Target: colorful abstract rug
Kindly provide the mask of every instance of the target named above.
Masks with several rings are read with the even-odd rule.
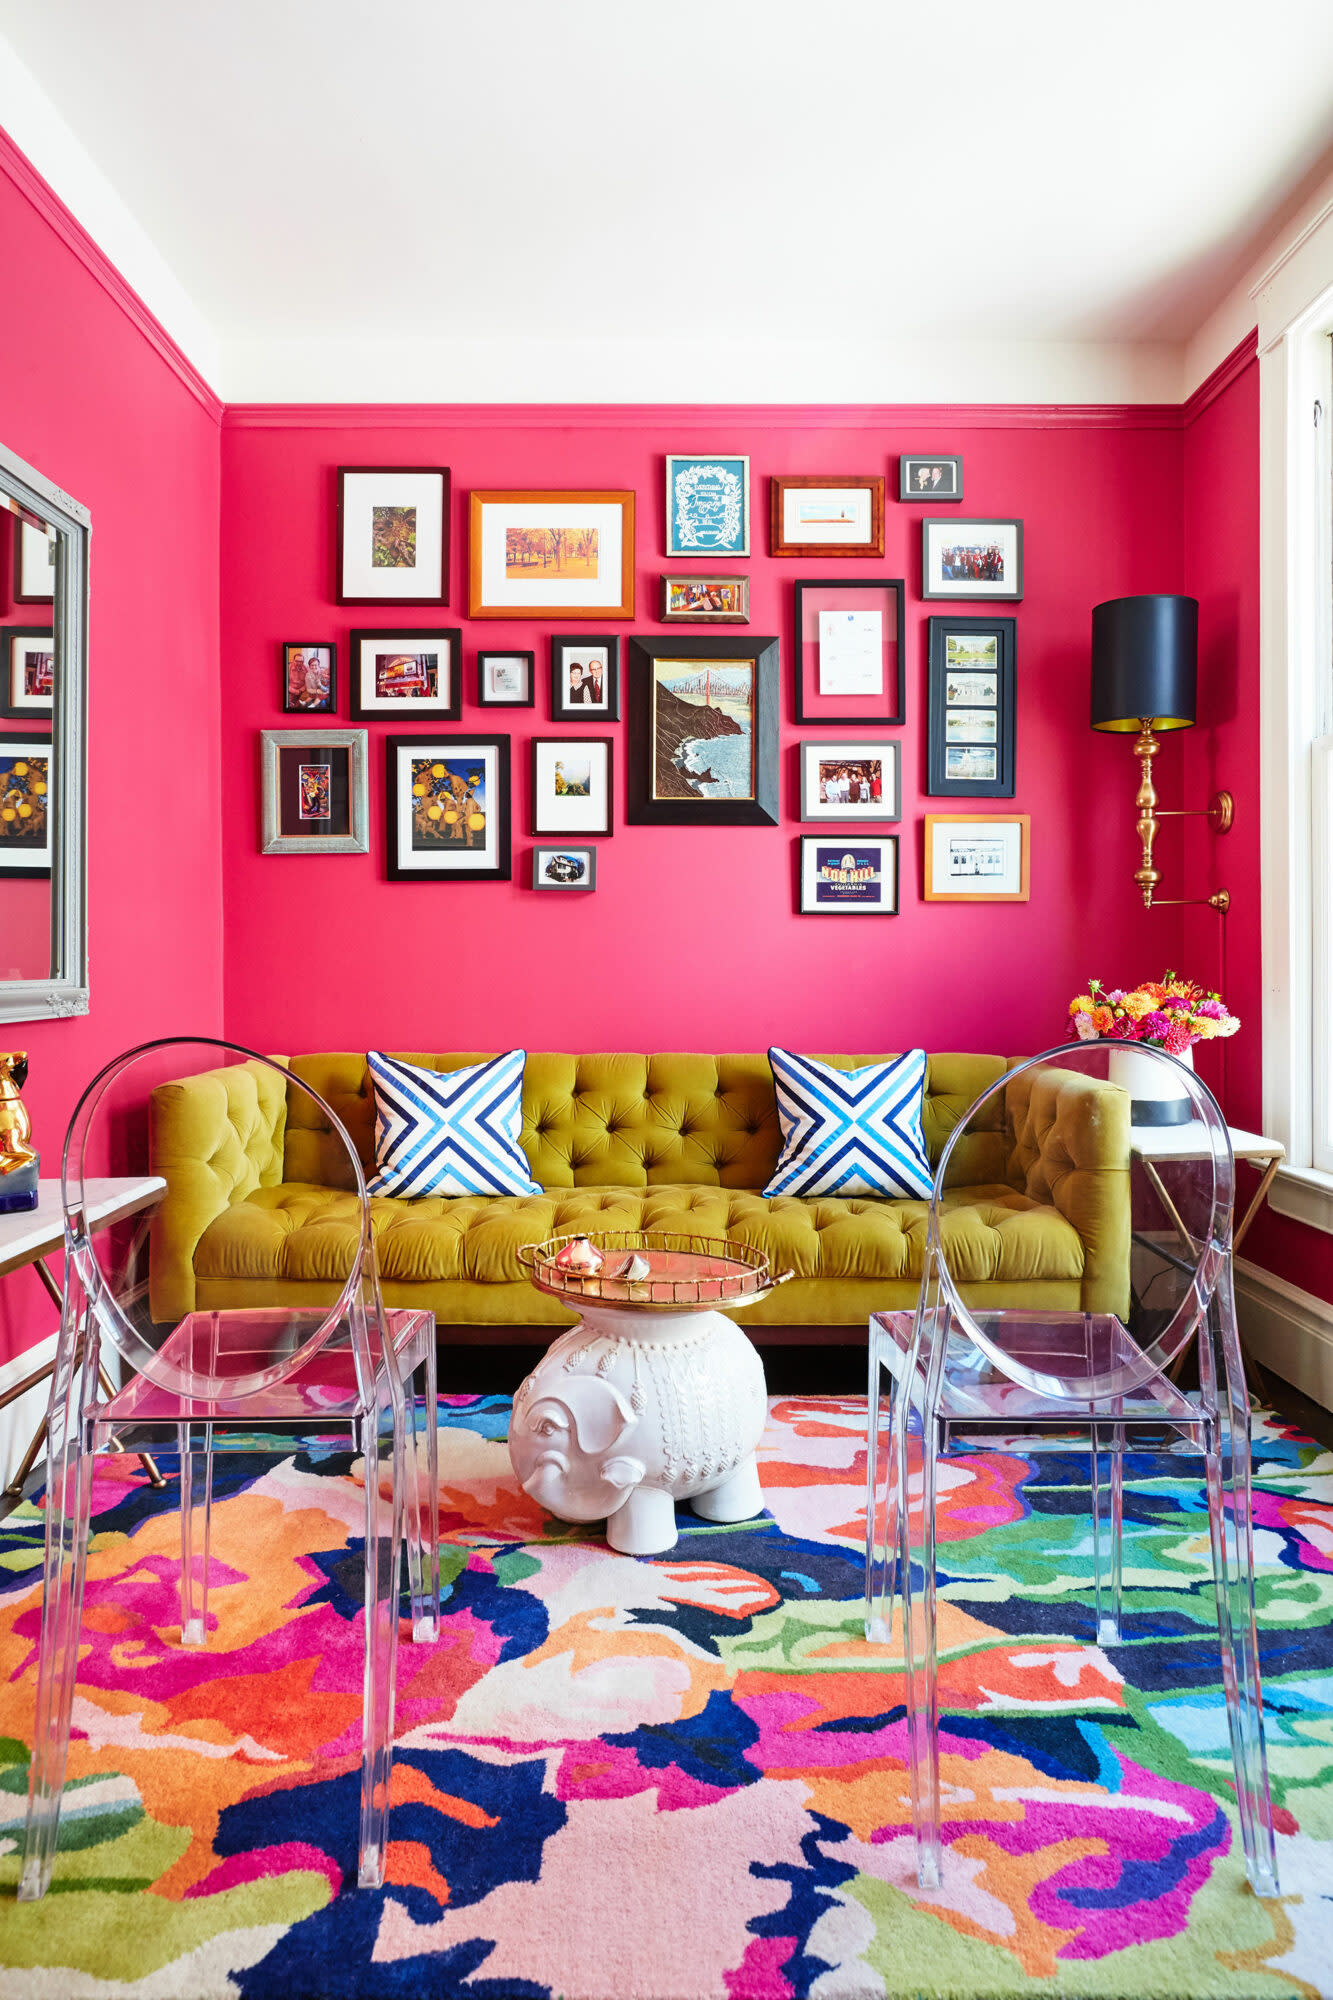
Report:
[[[0,1534],[0,2000],[213,2000],[562,1996],[564,2000],[852,2000],[913,1995],[1333,1996],[1333,1456],[1272,1421],[1259,1429],[1259,1608],[1283,1895],[1262,1902],[1245,1885],[1232,1799],[1202,1494],[1189,1460],[1132,1461],[1126,1525],[1127,1639],[1108,1651],[1093,1642],[1086,1461],[1057,1455],[956,1460],[945,1469],[940,1512],[945,1886],[927,1894],[916,1885],[898,1660],[862,1637],[864,1405],[858,1398],[775,1399],[763,1452],[767,1516],[734,1529],[682,1517],[679,1547],[664,1559],[631,1559],[537,1514],[510,1476],[504,1399],[474,1396],[441,1404],[448,1597],[442,1642],[401,1648],[388,1886],[375,1894],[354,1888],[362,1661],[360,1491],[347,1458],[225,1458],[217,1466],[208,1651],[179,1648],[174,1493],[155,1497],[134,1462],[101,1460],[61,1850],[53,1892],[38,1906],[15,1903],[39,1608],[40,1506],[21,1507]]]

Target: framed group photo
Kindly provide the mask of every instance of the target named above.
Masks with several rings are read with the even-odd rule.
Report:
[[[873,822],[897,822],[901,816],[901,753],[898,741],[887,738],[857,738],[853,739],[804,741],[798,745],[800,780],[800,817],[802,821]]]
[[[883,476],[807,476],[773,476],[770,481],[771,510],[770,549],[771,556],[883,557],[885,484]]]
[[[935,616],[928,621],[929,664],[927,790],[931,796],[1012,798],[1015,790],[1016,688],[1016,619]]]
[[[634,613],[635,494],[630,490],[532,491],[489,490],[470,494],[469,615],[474,618],[588,618],[631,619]]]
[[[481,707],[532,708],[535,704],[535,654],[531,651],[490,651],[480,650],[477,655],[477,701]]]
[[[436,736],[422,733],[385,738],[386,778],[387,875],[389,880],[507,881],[511,878],[510,743],[508,736]]]
[[[339,467],[337,472],[336,595],[338,604],[419,606],[448,604],[450,471],[441,467]]]
[[[18,736],[0,735],[0,877],[45,877],[51,874],[53,846],[53,804],[55,793],[52,737],[48,735]]]
[[[899,844],[897,835],[867,836],[851,831],[824,833],[799,837],[799,910],[800,914],[829,915],[861,914],[897,915],[899,899]]]
[[[747,455],[668,455],[666,459],[666,553],[668,557],[744,557],[750,555],[750,461]]]
[[[579,721],[597,717],[608,720],[620,719],[620,660],[618,636],[553,636],[551,642],[551,719]]]
[[[777,638],[665,636],[630,640],[630,757],[626,817],[635,824],[719,826],[778,824],[778,752],[779,646]]]
[[[461,630],[433,629],[375,631],[355,630],[350,635],[351,717],[360,721],[388,715],[406,721],[411,715],[457,721],[461,712]]]
[[[55,640],[51,630],[37,627],[9,627],[0,629],[0,717],[16,721],[50,722],[54,713],[55,662]]]
[[[904,583],[902,579],[838,579],[795,582],[795,711],[797,721],[821,726],[900,725],[905,719]]]
[[[261,852],[272,855],[361,854],[369,852],[367,733],[363,730],[329,729],[325,730],[265,730],[261,732]]]
[[[286,713],[337,713],[337,679],[336,646],[331,643],[284,642],[282,646],[282,707]]]
[[[1023,595],[1023,523],[1019,520],[927,519],[922,522],[922,595],[924,599],[978,599],[1019,601]]]
[[[531,766],[530,830],[535,837],[607,836],[613,832],[614,768],[614,739],[607,737],[534,738],[530,747]]]
[[[928,901],[1029,901],[1029,851],[1030,815],[987,813],[983,814],[926,815],[924,833],[924,899]]]

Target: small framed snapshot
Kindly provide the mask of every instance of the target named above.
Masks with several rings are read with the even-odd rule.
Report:
[[[596,890],[598,850],[594,847],[565,845],[539,846],[533,849],[533,873],[532,886],[535,890],[582,893]]]
[[[662,622],[749,623],[749,577],[742,575],[665,575],[661,577],[662,593],[660,617]]]
[[[748,456],[670,455],[666,456],[666,553],[668,557],[744,557],[750,555],[750,461]]]
[[[493,707],[532,708],[535,704],[535,654],[531,651],[483,651],[477,653],[477,700],[479,705]]]
[[[262,853],[267,854],[365,854],[369,849],[367,733],[363,730],[331,729],[327,730],[266,730],[261,732]]]
[[[898,835],[870,836],[844,833],[801,836],[799,913],[825,915],[856,914],[898,914]]]
[[[389,880],[509,881],[511,875],[510,778],[510,737],[424,734],[392,735],[385,739],[386,769],[387,875]]]
[[[50,722],[54,712],[55,648],[54,634],[49,630],[36,627],[7,627],[0,630],[0,717],[18,721]]]
[[[614,744],[612,737],[534,738],[531,744],[531,831],[534,836],[611,835],[613,828]]]
[[[925,454],[901,454],[899,458],[899,501],[920,500],[931,502],[961,502],[963,498],[963,461],[961,455]]]
[[[329,643],[284,642],[282,646],[282,707],[286,713],[336,713],[337,705],[336,645]]]
[[[56,793],[51,736],[15,736],[0,734],[0,877],[49,877],[52,865],[52,806]]]
[[[634,615],[635,549],[635,492],[628,490],[473,491],[470,496],[469,615],[474,618],[582,618],[631,619]]]
[[[714,826],[778,824],[779,814],[778,759],[779,643],[776,637],[670,635],[630,639],[629,703],[630,731],[627,819],[634,824]]]
[[[553,720],[620,719],[620,644],[618,636],[551,637],[551,715]]]
[[[883,557],[885,484],[883,476],[809,476],[774,476],[770,481],[771,513],[770,553],[774,556]]]
[[[58,536],[15,515],[12,524],[13,548],[13,599],[16,604],[51,604],[54,600]]]
[[[927,790],[931,796],[1012,798],[1015,789],[1016,681],[1016,619],[1008,618],[978,619],[937,616],[929,619],[929,708]]]
[[[924,868],[924,896],[926,901],[1029,901],[1029,814],[988,814],[927,815],[925,819]]]
[[[904,581],[900,579],[799,581],[795,582],[795,646],[796,720],[821,726],[900,725],[905,719]]]
[[[338,467],[336,601],[341,604],[444,605],[448,603],[450,471],[442,467]]]
[[[895,822],[901,818],[900,743],[893,738],[804,741],[798,745],[800,776],[800,816],[802,821]]]
[[[924,599],[978,599],[1019,601],[1023,595],[1023,525],[1021,520],[966,520],[926,518],[922,524],[922,595]]]
[[[461,712],[461,631],[453,629],[379,631],[353,630],[350,637],[351,717],[359,721],[387,715],[406,721],[408,712],[437,719],[458,720]]]

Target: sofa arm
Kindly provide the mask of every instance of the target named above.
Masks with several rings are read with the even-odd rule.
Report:
[[[194,1250],[210,1224],[230,1206],[247,1198],[258,1186],[279,1184],[283,1177],[287,1088],[281,1075],[253,1061],[205,1072],[153,1089],[149,1109],[150,1169],[167,1181],[167,1189],[153,1214],[150,1235],[150,1311],[154,1322],[173,1322],[195,1308]]]
[[[1014,1143],[1009,1178],[1032,1199],[1050,1203],[1073,1225],[1083,1244],[1085,1257],[1081,1301],[1082,1311],[1128,1314],[1130,1302],[1131,1219],[1130,1140],[1130,1101],[1127,1093],[1107,1082],[1053,1066],[1038,1068],[1011,1081],[1006,1094]]]

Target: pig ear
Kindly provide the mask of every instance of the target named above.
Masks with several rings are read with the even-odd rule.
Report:
[[[632,1457],[622,1455],[606,1460],[599,1469],[601,1476],[606,1482],[618,1489],[632,1488],[641,1483],[646,1473],[645,1463]]]
[[[614,1386],[597,1376],[573,1376],[565,1379],[554,1394],[569,1410],[573,1419],[579,1448],[590,1454],[598,1454],[612,1448],[637,1420],[629,1402]]]

